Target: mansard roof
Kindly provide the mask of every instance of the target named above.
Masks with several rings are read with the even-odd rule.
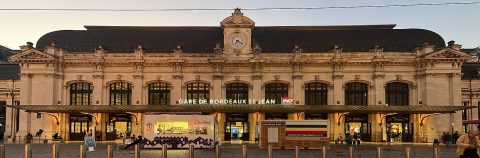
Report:
[[[0,80],[5,80],[14,79],[18,80],[19,78],[20,68],[18,64],[0,64]]]
[[[257,26],[252,29],[252,45],[258,44],[262,49],[262,53],[290,53],[296,44],[306,53],[313,53],[330,52],[335,44],[343,48],[343,52],[367,52],[374,44],[378,44],[383,47],[385,52],[400,52],[411,51],[422,44],[426,42],[439,48],[445,47],[445,41],[441,36],[434,32],[422,29],[393,29],[394,25],[360,25],[356,26]],[[181,46],[184,53],[213,53],[216,44],[223,44],[223,29],[220,27],[198,26],[184,27],[145,27],[123,26],[86,26],[87,30],[64,30],[51,32],[44,35],[37,41],[36,48],[42,50],[52,42],[58,46],[72,52],[94,52],[94,49],[100,45],[107,50],[111,52],[132,52],[139,44],[144,46],[147,52],[162,53],[169,53],[179,45]]]

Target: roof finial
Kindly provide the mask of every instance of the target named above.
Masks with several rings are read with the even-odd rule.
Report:
[[[243,15],[243,12],[242,14],[240,7],[239,9],[238,7],[234,9],[234,13],[231,14],[233,15]]]

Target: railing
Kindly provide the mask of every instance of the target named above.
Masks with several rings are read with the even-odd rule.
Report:
[[[59,148],[59,144],[52,144],[52,158],[58,158],[61,152],[61,148]],[[31,144],[25,144],[25,158],[32,158],[32,148]],[[139,143],[134,146],[134,158],[141,158],[141,149]],[[412,147],[405,147],[404,154],[406,158],[412,158]],[[356,148],[352,146],[349,146],[348,151],[348,158],[353,158],[355,153]],[[433,158],[440,158],[440,147],[433,147]],[[107,145],[107,158],[113,158],[113,149],[111,145]],[[84,145],[80,145],[80,158],[85,158],[87,154]],[[384,157],[383,151],[382,147],[377,147],[376,154],[376,158],[380,158]],[[194,158],[194,146],[190,144],[188,152],[188,158]],[[5,149],[5,145],[0,145],[0,158],[5,158],[5,153],[7,152]],[[295,146],[294,151],[295,158],[301,158],[300,150],[299,146]],[[242,144],[242,158],[247,158],[247,146]],[[272,145],[268,145],[268,158],[272,158],[276,156],[272,153]],[[162,157],[167,158],[167,149],[166,145],[163,145],[162,150]],[[220,153],[221,149],[219,145],[216,145],[216,158],[220,158]],[[322,147],[322,157],[327,158],[327,147]],[[389,157],[387,155],[385,158]]]

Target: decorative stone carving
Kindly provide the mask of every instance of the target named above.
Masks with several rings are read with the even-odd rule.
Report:
[[[295,79],[302,79],[303,77],[303,75],[293,75],[292,78]]]
[[[215,80],[220,80],[224,78],[224,76],[222,75],[214,75],[211,77]]]
[[[104,59],[104,58],[106,51],[101,44],[100,46],[98,46],[95,50],[95,58],[98,59]]]
[[[77,75],[77,80],[82,80],[83,75]]]
[[[252,75],[252,80],[261,80],[262,79],[262,75]]]
[[[262,51],[261,47],[260,47],[257,43],[253,49],[253,59],[260,59],[261,58],[260,55]]]
[[[161,80],[161,75],[157,75],[155,76],[156,80]]]
[[[234,26],[241,27],[253,27],[254,25],[254,21],[249,18],[243,15],[243,14],[240,9],[241,8],[236,8],[232,14],[232,16],[230,16],[225,19],[221,22],[221,26],[224,27],[236,27]]]
[[[103,79],[103,75],[92,75],[94,79]]]
[[[134,58],[137,59],[143,59],[144,50],[142,45],[137,45],[137,47],[138,48],[134,49]]]
[[[195,78],[197,81],[200,80],[200,76],[198,74]]]
[[[235,81],[238,82],[240,81],[240,76],[235,76]]]
[[[383,79],[385,76],[385,74],[374,74],[373,77],[373,79]]]
[[[301,72],[302,68],[302,64],[298,62],[294,62],[293,64],[292,62],[292,67],[294,72]]]
[[[320,75],[316,75],[314,76],[315,80],[316,81],[320,80]]]
[[[342,74],[335,74],[331,76],[333,77],[331,78],[336,79],[341,79],[345,76]]]
[[[355,80],[359,80],[360,79],[360,75],[355,75]]]
[[[173,50],[174,56],[177,60],[178,59],[182,58],[183,54],[182,55],[183,51],[180,45],[177,45],[175,49]]]
[[[301,54],[303,51],[304,50],[298,47],[300,46],[296,45],[295,45],[293,50],[292,51],[294,59],[296,59],[301,58]]]
[[[253,72],[261,72],[262,70],[262,64],[257,62],[255,63],[253,63]]]
[[[374,58],[384,58],[384,55],[383,50],[385,49],[381,48],[378,44],[376,44],[370,49],[371,50],[369,51],[374,53]]]
[[[175,79],[183,79],[183,75],[172,75],[172,78]]]
[[[213,66],[213,72],[217,73],[221,73],[223,68],[223,64],[219,63],[214,63]]]
[[[457,78],[461,77],[461,73],[450,73],[449,76],[451,78]]]
[[[396,75],[396,79],[397,81],[402,80],[402,75]]]
[[[176,62],[172,63],[173,68],[172,66],[174,72],[179,73],[181,73],[183,70],[183,63],[179,62]]]
[[[217,59],[222,59],[223,57],[223,50],[220,45],[220,44],[217,43],[214,49],[214,58]]]
[[[332,52],[333,50],[333,58],[335,59],[339,59],[343,58],[342,50],[344,50],[341,48],[337,45],[336,45],[334,46]]]
[[[116,76],[117,81],[118,80],[121,80],[122,78],[122,74],[121,76],[120,74]]]
[[[136,79],[143,79],[144,77],[144,75],[133,75],[133,78]]]
[[[279,80],[280,78],[280,76],[278,75],[276,75],[274,76],[275,80]]]

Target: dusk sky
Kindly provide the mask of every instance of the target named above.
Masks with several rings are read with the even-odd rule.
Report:
[[[3,0],[0,3],[0,9],[13,8],[23,9],[30,8],[49,8],[62,9],[77,8],[88,9],[92,8],[105,9],[167,9],[186,8],[228,8],[233,10],[227,11],[166,11],[134,12],[92,12],[70,11],[0,11],[0,17],[2,22],[0,32],[0,45],[6,46],[12,49],[18,49],[28,41],[35,43],[43,35],[49,32],[59,30],[84,30],[83,25],[137,26],[219,26],[220,21],[232,14],[234,8],[309,7],[350,6],[429,3],[462,2],[478,2],[474,0],[457,1],[447,0],[391,0],[387,1],[375,0],[345,0],[339,1],[313,0],[188,0],[161,1],[157,0],[68,0],[17,0],[13,1]],[[441,35],[446,42],[452,40],[466,48],[472,48],[480,46],[480,4],[464,5],[430,6],[400,7],[376,8],[344,9],[306,10],[243,10],[244,15],[254,20],[257,26],[341,25],[384,24],[397,24],[397,28],[419,28],[431,30]]]

